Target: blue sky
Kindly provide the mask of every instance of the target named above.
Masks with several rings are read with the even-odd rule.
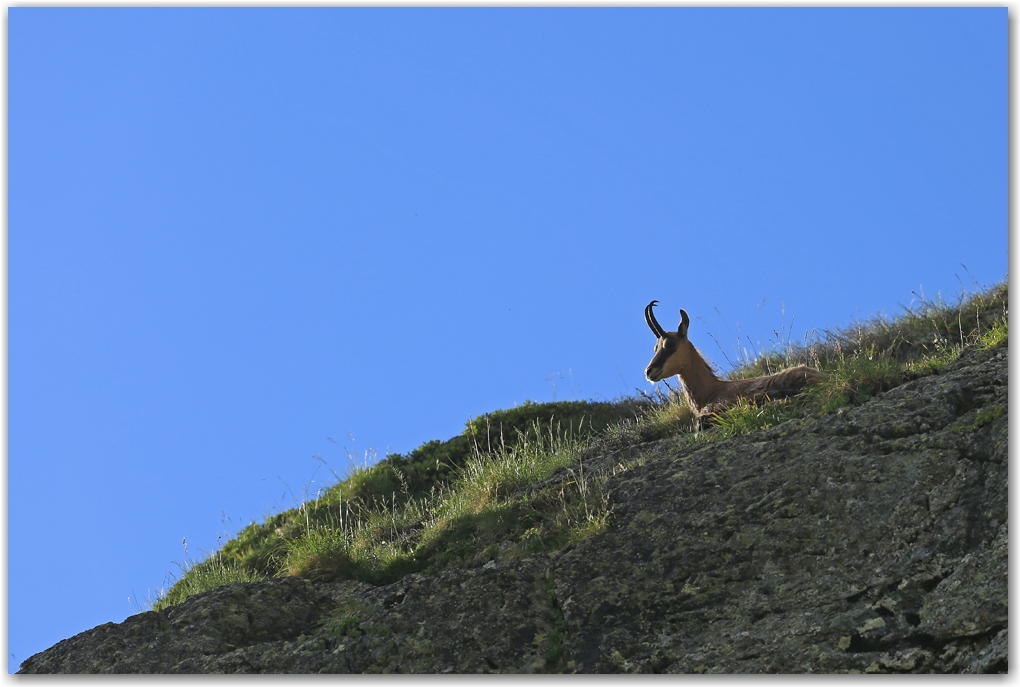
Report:
[[[658,298],[660,322],[673,328],[681,306],[691,314],[690,339],[723,370],[747,350],[880,314],[894,315],[919,295],[948,298],[1004,279],[1007,271],[1007,9],[212,9],[34,8],[8,9],[8,618],[10,667],[63,638],[136,612],[184,558],[199,558],[246,523],[285,508],[332,481],[318,454],[334,469],[458,434],[469,417],[530,400],[611,399],[650,387],[641,375],[655,341],[643,322],[643,306]]]

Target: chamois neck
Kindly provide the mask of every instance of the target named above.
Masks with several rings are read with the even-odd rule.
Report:
[[[715,374],[705,359],[693,345],[687,342],[690,347],[690,354],[687,358],[687,364],[680,370],[679,375],[689,396],[698,408],[702,408],[716,398],[723,388],[732,383],[721,379]]]

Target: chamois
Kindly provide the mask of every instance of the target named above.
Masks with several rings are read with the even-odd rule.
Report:
[[[645,309],[645,321],[657,338],[653,357],[645,371],[646,378],[653,383],[677,374],[683,384],[689,401],[699,416],[709,416],[742,398],[758,404],[768,399],[779,399],[797,395],[805,385],[816,382],[821,375],[817,370],[803,365],[766,376],[732,381],[720,379],[712,370],[704,358],[690,342],[687,337],[689,318],[685,310],[680,309],[681,321],[677,332],[667,332],[658,324],[652,309],[659,301],[653,300]]]

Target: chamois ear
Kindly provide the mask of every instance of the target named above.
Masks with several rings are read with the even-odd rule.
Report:
[[[687,338],[687,332],[689,324],[689,317],[685,310],[681,309],[680,311],[681,317],[681,322],[679,326],[678,331],[679,335],[683,338]]]

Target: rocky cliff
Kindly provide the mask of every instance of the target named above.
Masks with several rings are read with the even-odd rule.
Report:
[[[606,473],[613,514],[607,531],[560,551],[518,559],[498,556],[477,568],[408,575],[397,583],[377,587],[354,581],[315,584],[299,577],[236,585],[201,594],[161,612],[146,612],[72,637],[24,661],[21,672],[251,672],[292,673],[341,672],[1007,672],[1008,553],[1007,348],[992,350],[969,349],[941,373],[916,379],[861,404],[821,416],[794,420],[751,435],[693,446],[673,438],[634,445],[607,444],[591,449],[584,468]]]

